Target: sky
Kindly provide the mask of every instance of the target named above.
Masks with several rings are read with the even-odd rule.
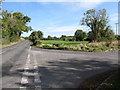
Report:
[[[90,9],[94,9],[98,10],[101,9],[105,9],[107,10],[107,14],[109,17],[109,23],[108,23],[116,34],[116,27],[115,23],[119,22],[118,21],[118,2],[109,2],[107,1],[105,2],[98,0],[98,2],[92,2],[89,0],[89,2],[69,2],[65,2],[58,0],[58,2],[52,1],[52,2],[45,0],[47,2],[43,2],[38,0],[34,0],[35,2],[30,1],[26,2],[21,2],[18,0],[8,0],[7,2],[3,2],[2,5],[2,9],[5,10],[16,12],[22,12],[23,14],[28,16],[31,17],[31,22],[27,25],[32,27],[34,31],[38,31],[39,30],[43,32],[45,38],[46,37],[49,35],[53,36],[57,36],[59,37],[62,35],[66,35],[71,36],[69,35],[74,35],[74,34],[77,29],[81,29],[86,32],[90,31],[88,30],[90,29],[86,26],[82,26],[80,23],[80,22],[83,17],[83,13]],[[29,33],[23,33],[22,36],[29,36],[31,32],[27,32]],[[83,0],[85,1],[87,0]]]

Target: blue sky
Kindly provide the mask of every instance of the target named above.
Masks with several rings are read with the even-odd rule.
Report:
[[[84,11],[85,12],[89,9],[101,9],[105,8],[109,17],[109,25],[111,25],[111,27],[115,32],[116,28],[115,23],[118,22],[118,3],[116,2],[3,2],[3,10],[6,10],[16,12],[22,12],[23,14],[28,16],[31,17],[32,20],[31,21],[28,25],[33,26],[31,27],[35,30],[40,30],[44,33],[44,37],[46,37],[49,35],[55,36],[68,35],[74,35],[74,32],[78,29],[82,29],[87,32],[88,32],[88,28],[85,26],[81,26],[80,23],[81,18],[82,19]],[[31,32],[27,32],[29,33],[23,33],[22,36],[29,36]]]

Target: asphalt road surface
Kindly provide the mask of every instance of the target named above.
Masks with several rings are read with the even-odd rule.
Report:
[[[112,69],[115,67],[117,67],[118,61],[118,52],[116,51],[97,53],[87,52],[73,51],[53,50],[42,49],[33,47],[30,46],[30,42],[26,40],[27,41],[23,41],[15,45],[4,48],[3,48],[1,53],[0,53],[2,56],[2,76],[0,77],[2,80],[2,88],[40,88],[38,89],[47,88],[77,88],[81,82],[87,78],[99,73],[103,72],[107,70]]]

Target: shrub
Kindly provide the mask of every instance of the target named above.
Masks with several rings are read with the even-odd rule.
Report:
[[[41,47],[43,48],[48,49],[52,49],[54,48],[50,45],[48,44],[46,44]]]
[[[110,47],[112,43],[112,41],[106,41],[105,46]]]
[[[56,49],[63,50],[68,50],[69,48],[65,46],[61,46]]]

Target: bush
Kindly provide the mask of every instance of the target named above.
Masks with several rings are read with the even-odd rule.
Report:
[[[105,46],[110,47],[112,43],[112,41],[106,41]]]
[[[56,49],[63,50],[68,50],[70,48],[66,46],[61,46]]]
[[[41,48],[49,49],[53,49],[53,47],[51,45],[47,44],[44,45],[43,44]]]

